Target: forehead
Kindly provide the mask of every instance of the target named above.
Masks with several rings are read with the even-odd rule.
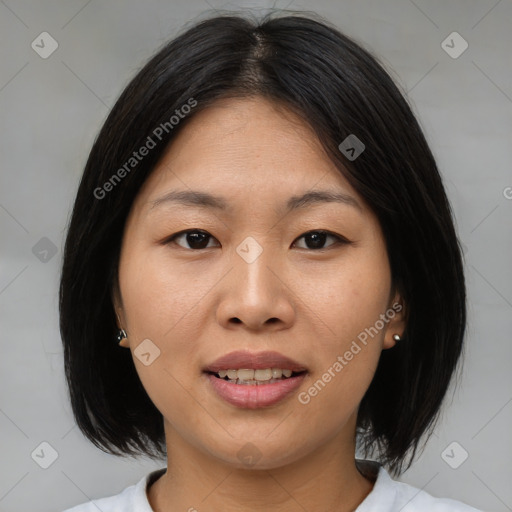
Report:
[[[138,205],[147,209],[151,208],[152,202],[164,192],[174,189],[203,189],[225,197],[240,198],[241,194],[250,194],[252,198],[259,196],[263,201],[271,201],[273,197],[298,195],[306,190],[319,188],[334,190],[357,196],[354,190],[326,154],[316,134],[306,122],[284,107],[270,102],[262,98],[222,99],[211,106],[194,114],[187,122],[170,144],[159,163],[146,181],[137,198]]]

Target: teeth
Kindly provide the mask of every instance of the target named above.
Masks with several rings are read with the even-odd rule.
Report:
[[[266,369],[238,369],[220,370],[218,373],[219,377],[223,379],[227,376],[230,381],[243,381],[249,383],[249,381],[261,382],[262,381],[272,381],[275,379],[281,379],[282,377],[289,378],[293,373],[291,369],[268,368]]]

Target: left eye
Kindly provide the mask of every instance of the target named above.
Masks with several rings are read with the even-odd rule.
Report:
[[[214,237],[205,231],[195,229],[193,230],[187,230],[176,234],[167,239],[164,243],[177,243],[180,247],[197,250],[213,247],[208,245],[208,243],[210,238],[215,240]],[[306,242],[306,249],[316,250],[328,248],[334,245],[350,243],[346,238],[324,231],[311,231],[300,236],[296,240],[304,239]],[[176,242],[180,237],[185,237],[186,242],[190,247],[184,247]],[[323,247],[328,237],[335,239],[335,242],[326,247]]]
[[[335,242],[326,248],[343,243],[348,243],[348,241],[340,236],[324,231],[312,231],[300,236],[297,240],[304,238],[304,240],[307,240],[306,245],[310,245],[305,248],[312,249],[324,249],[323,245],[328,237],[335,239]]]

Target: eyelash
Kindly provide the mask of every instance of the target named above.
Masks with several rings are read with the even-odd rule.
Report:
[[[326,251],[331,248],[343,245],[351,244],[352,242],[341,236],[325,230],[313,230],[305,233],[296,239],[297,240],[311,234],[322,234],[336,239],[336,242],[327,247],[318,249],[304,249],[316,252]],[[181,246],[175,242],[175,239],[183,235],[186,235],[190,233],[200,233],[208,236],[210,239],[214,237],[206,231],[199,229],[189,229],[177,233],[169,237],[162,242],[164,245],[168,245],[172,243],[183,249],[197,252],[203,250],[212,248],[210,247],[206,247],[199,249],[186,248]]]

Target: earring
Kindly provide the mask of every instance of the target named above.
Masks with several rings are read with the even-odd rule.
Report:
[[[396,343],[397,342],[401,341],[401,337],[397,334],[395,334],[393,335],[393,339]]]
[[[121,344],[123,338],[127,338],[127,335],[124,329],[120,329],[117,336],[117,340],[119,345]]]

